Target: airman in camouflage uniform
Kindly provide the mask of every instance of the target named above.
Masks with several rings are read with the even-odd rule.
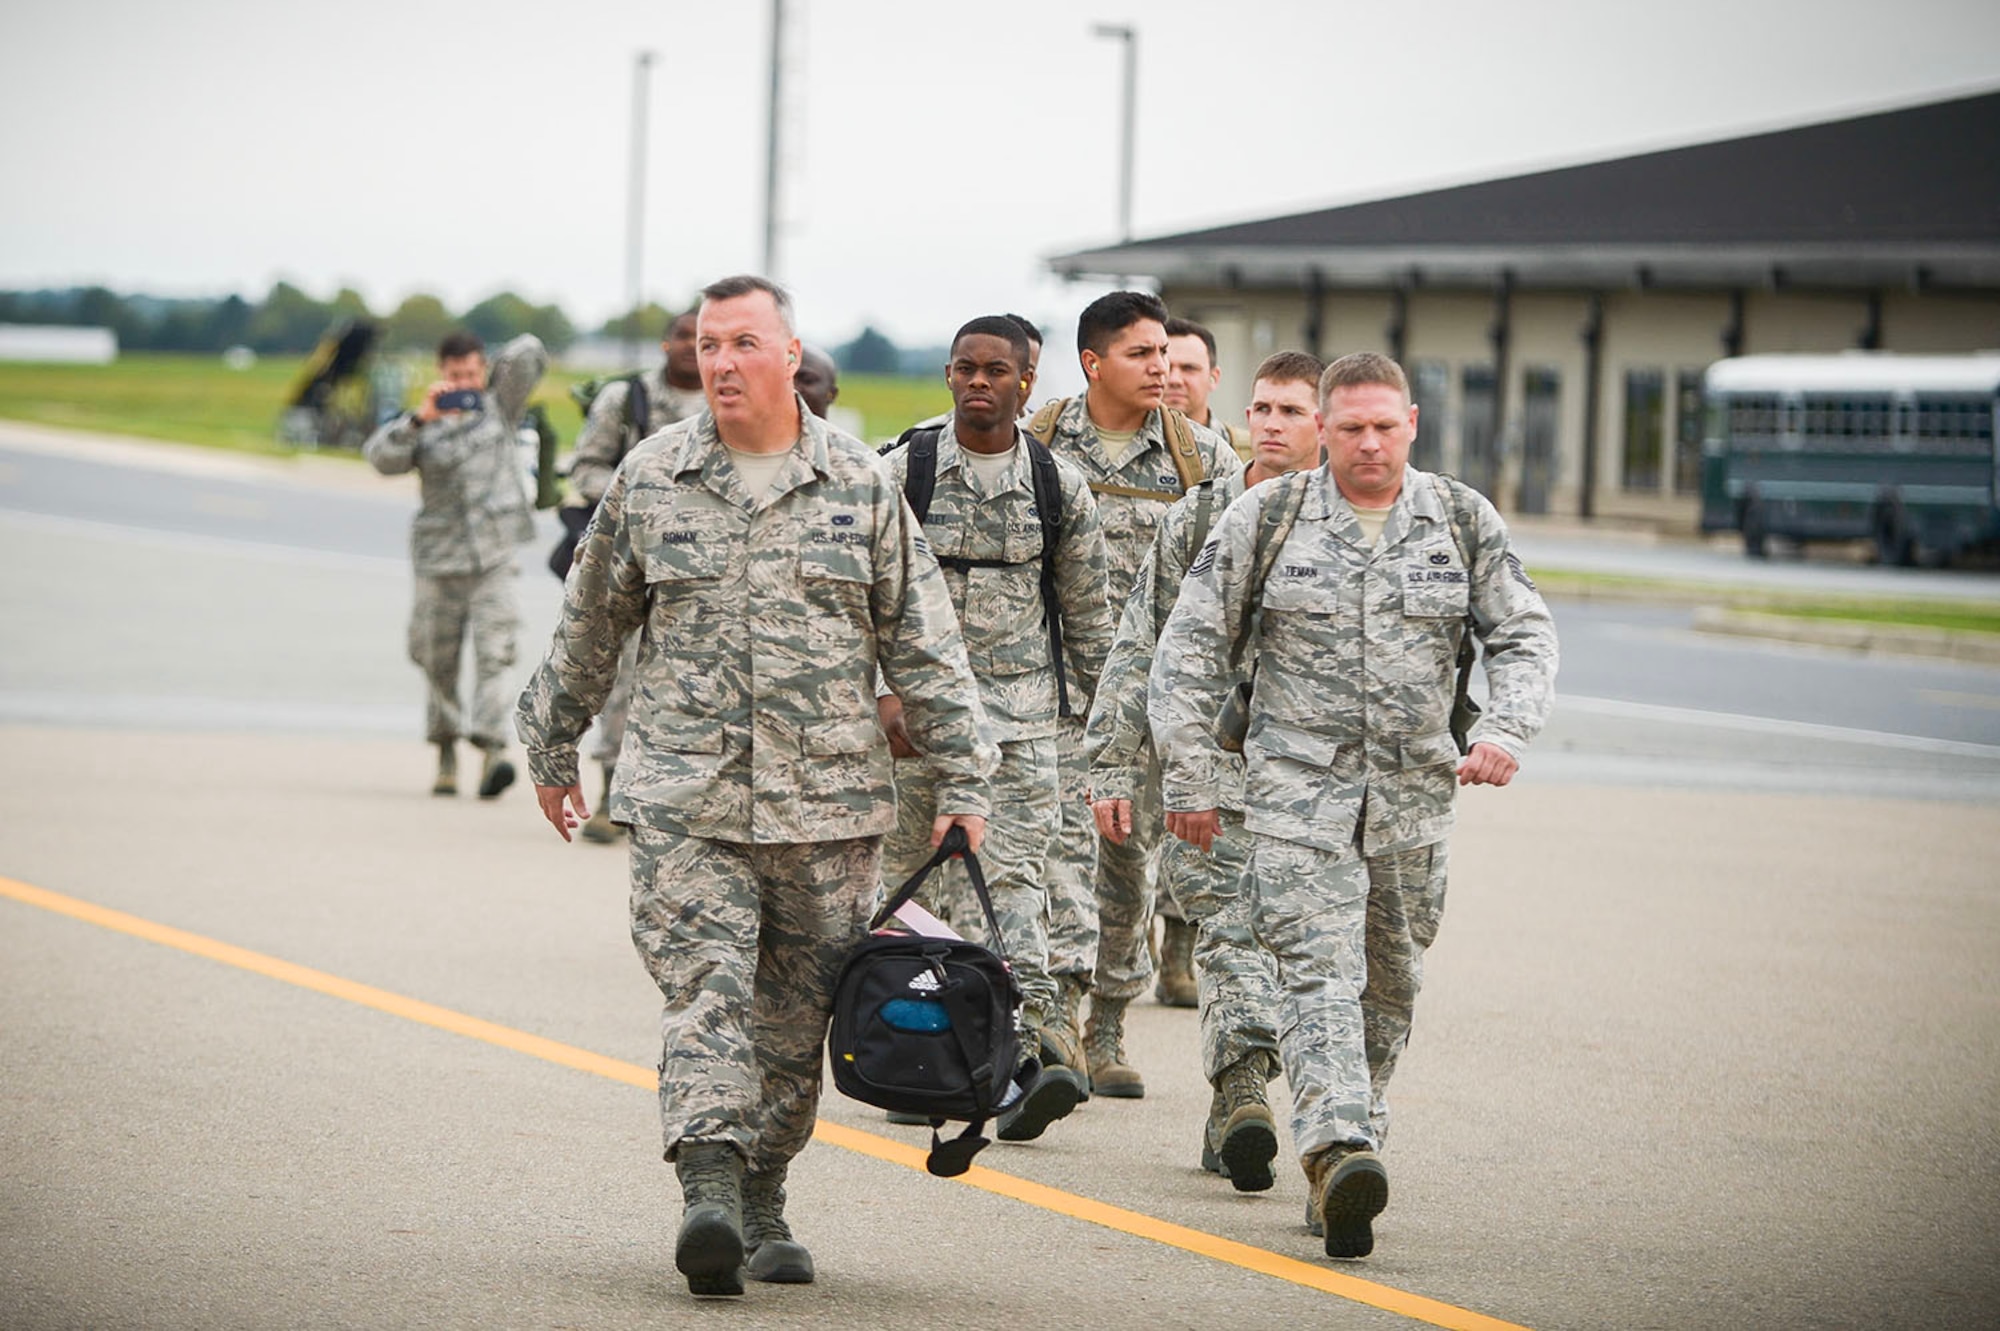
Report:
[[[1058,728],[1062,827],[1047,873],[1051,898],[1051,969],[1072,996],[1091,990],[1091,1020],[1084,1037],[1093,1093],[1127,1099],[1144,1096],[1143,1080],[1124,1058],[1123,1013],[1130,1000],[1143,992],[1152,969],[1147,944],[1155,895],[1151,866],[1161,833],[1156,780],[1142,780],[1133,820],[1134,833],[1123,845],[1100,839],[1089,805],[1089,772],[1082,756],[1086,691],[1072,671],[1071,693],[1079,713]],[[1149,294],[1116,291],[1093,302],[1078,319],[1079,358],[1089,385],[1084,395],[1044,408],[1049,447],[1082,470],[1098,500],[1109,560],[1108,601],[1123,607],[1162,515],[1186,490],[1171,450],[1168,411],[1162,407],[1167,373],[1165,307]],[[1243,463],[1221,437],[1172,413],[1173,430],[1191,437],[1202,474],[1220,479],[1241,473]]]
[[[1292,1132],[1308,1177],[1309,1208],[1331,1257],[1361,1257],[1373,1249],[1372,1219],[1387,1203],[1387,1177],[1377,1153],[1387,1129],[1386,1086],[1406,1040],[1423,957],[1440,922],[1455,783],[1505,785],[1550,712],[1558,655],[1554,626],[1491,505],[1465,486],[1407,467],[1417,419],[1400,366],[1366,352],[1336,361],[1323,375],[1319,400],[1328,467],[1254,489],[1227,511],[1193,565],[1157,649],[1149,690],[1149,718],[1163,757],[1169,830],[1200,847],[1212,838],[1223,778],[1214,726],[1236,671],[1231,654],[1259,616],[1246,754],[1245,827],[1254,835],[1245,885],[1257,940],[1275,955],[1281,988],[1280,1048],[1294,1100]],[[1483,644],[1490,699],[1459,763],[1451,729],[1459,641],[1468,630]]]
[[[1094,501],[1080,471],[1052,455],[1060,502],[1053,569],[1055,604],[1044,606],[1042,582],[1045,531],[1033,478],[1033,442],[1014,425],[1026,380],[1028,341],[1019,326],[1001,315],[970,321],[955,334],[947,371],[955,411],[934,436],[933,485],[922,527],[952,592],[992,739],[1000,746],[1001,764],[991,781],[993,810],[981,859],[1002,934],[1002,946],[1024,990],[1024,1048],[1041,1050],[1044,1069],[996,1126],[1002,1140],[1031,1140],[1071,1110],[1086,1089],[1079,1033],[1059,1020],[1057,984],[1049,972],[1044,862],[1058,825],[1056,736],[1061,705],[1048,616],[1061,628],[1063,657],[1092,691],[1111,635],[1105,548]],[[884,845],[884,879],[893,889],[928,860],[936,794],[913,756],[898,764],[899,826]],[[925,882],[925,901],[967,937],[984,938],[988,930],[968,889],[932,890],[961,875],[942,871]],[[902,488],[927,435],[913,432],[886,456],[893,481]],[[898,732],[893,696],[882,701],[892,740]]]
[[[1201,1164],[1227,1177],[1238,1192],[1273,1187],[1277,1137],[1265,1086],[1277,1074],[1276,983],[1271,956],[1255,945],[1240,880],[1247,863],[1249,839],[1242,826],[1242,762],[1239,754],[1223,753],[1217,837],[1206,853],[1175,837],[1167,840],[1161,862],[1161,899],[1175,903],[1195,932],[1192,958],[1201,1022],[1204,1073],[1213,1088],[1210,1112],[1202,1130]],[[1125,839],[1151,738],[1147,718],[1147,683],[1156,645],[1187,571],[1222,511],[1249,487],[1317,465],[1320,456],[1316,406],[1320,361],[1304,352],[1280,352],[1266,359],[1257,369],[1248,416],[1256,442],[1250,468],[1243,475],[1206,483],[1167,510],[1124,611],[1087,726],[1086,752],[1099,831],[1113,843]]]
[[[979,700],[943,577],[874,451],[811,416],[791,387],[799,351],[786,296],[761,277],[721,280],[704,290],[697,337],[708,410],[646,441],[614,475],[566,585],[563,613],[548,655],[523,694],[517,716],[543,813],[565,838],[589,811],[577,779],[577,741],[611,687],[622,642],[642,626],[635,703],[612,792],[614,818],[632,828],[632,938],[664,998],[660,1102],[666,1156],[675,1163],[685,1202],[675,1261],[696,1294],[741,1293],[741,1273],[780,1283],[812,1279],[811,1259],[783,1220],[785,1171],[813,1130],[833,987],[843,961],[862,936],[879,888],[880,837],[896,823],[890,752],[873,704],[877,671],[903,699],[908,732],[926,755],[938,792],[934,840],[959,823],[975,849],[982,839],[994,750],[979,734]]]
[[[580,531],[602,498],[619,463],[641,439],[698,413],[704,406],[695,351],[696,314],[691,310],[672,319],[662,339],[663,363],[638,377],[638,399],[634,401],[632,376],[607,382],[593,399],[569,466],[569,494],[563,504],[565,524]],[[618,828],[610,819],[609,797],[617,755],[622,744],[630,703],[637,648],[636,637],[623,648],[616,682],[599,718],[591,756],[602,768],[602,784],[598,809],[580,831],[584,839],[605,844],[617,840]]]
[[[434,794],[456,794],[455,741],[463,735],[485,753],[478,794],[495,797],[514,779],[513,766],[501,757],[507,743],[505,673],[516,660],[515,548],[535,534],[516,433],[528,402],[549,361],[540,340],[525,334],[500,349],[489,372],[482,342],[462,330],[445,337],[438,351],[439,376],[417,409],[382,426],[364,443],[364,457],[385,476],[418,471],[422,504],[413,522],[411,542],[416,584],[407,648],[428,682],[427,737],[440,751]],[[469,716],[459,701],[462,644],[469,632],[473,644],[475,684]],[[441,393],[477,391],[478,404],[469,409],[440,411],[436,403]]]

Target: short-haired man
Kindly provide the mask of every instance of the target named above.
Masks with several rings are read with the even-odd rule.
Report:
[[[979,700],[943,578],[873,450],[811,416],[792,386],[800,351],[786,295],[766,278],[743,276],[710,284],[700,304],[696,342],[707,408],[635,450],[613,478],[567,582],[561,623],[517,710],[542,813],[564,838],[588,811],[576,775],[576,740],[610,687],[623,638],[643,625],[633,717],[612,794],[615,819],[631,827],[631,935],[664,1000],[660,1101],[666,1157],[674,1163],[685,1197],[675,1261],[694,1294],[740,1294],[743,1278],[798,1284],[814,1278],[810,1254],[794,1240],[782,1214],[787,1164],[812,1136],[833,987],[877,900],[881,836],[896,823],[890,752],[874,708],[877,669],[904,701],[906,724],[937,785],[934,843],[957,823],[977,850],[988,806],[984,778],[998,757],[979,734]]]
[[[1355,1258],[1373,1250],[1372,1219],[1387,1205],[1387,1176],[1378,1154],[1389,1122],[1385,1090],[1406,1041],[1423,959],[1442,914],[1455,783],[1506,785],[1551,707],[1558,652],[1554,625],[1491,504],[1468,487],[1407,465],[1419,420],[1400,366],[1365,352],[1336,360],[1322,376],[1319,399],[1327,467],[1255,489],[1229,509],[1194,563],[1158,645],[1149,686],[1149,719],[1163,758],[1169,831],[1203,850],[1213,843],[1221,794],[1216,721],[1239,670],[1232,660],[1254,621],[1258,637],[1245,741],[1244,823],[1253,838],[1243,883],[1256,939],[1275,956],[1281,990],[1280,1049],[1293,1094],[1292,1134],[1308,1179],[1308,1207],[1330,1257]],[[1468,631],[1484,646],[1489,699],[1460,762],[1452,731],[1458,650]]]
[[[824,421],[839,394],[838,366],[828,354],[816,347],[807,345],[802,350],[794,385],[810,412]]]
[[[484,799],[496,798],[516,777],[506,752],[506,673],[516,660],[515,547],[533,538],[534,528],[517,442],[518,427],[549,360],[540,340],[525,334],[504,345],[489,367],[481,339],[459,329],[443,338],[437,350],[438,375],[417,408],[383,425],[364,443],[364,457],[382,475],[418,472],[422,495],[411,538],[415,588],[407,650],[428,681],[427,737],[439,752],[433,794],[457,794],[456,742],[462,735],[484,754],[477,794]],[[474,654],[474,688],[469,712],[460,702],[459,685],[462,650],[469,634]]]
[[[1167,370],[1167,310],[1155,296],[1123,290],[1096,299],[1079,316],[1076,345],[1088,388],[1080,397],[1045,405],[1028,428],[1083,472],[1098,500],[1109,560],[1108,602],[1122,608],[1164,512],[1200,479],[1233,477],[1243,464],[1222,438],[1164,405]],[[1066,1014],[1088,986],[1092,1007],[1084,1042],[1093,1093],[1124,1099],[1144,1096],[1144,1080],[1125,1058],[1123,1022],[1126,1005],[1145,988],[1152,969],[1147,946],[1154,896],[1151,863],[1161,827],[1155,784],[1142,782],[1132,835],[1124,844],[1101,841],[1088,802],[1089,771],[1082,758],[1084,717],[1064,721],[1058,731],[1063,827],[1047,871],[1051,900],[1051,967],[1067,997]],[[1089,692],[1072,676],[1071,692],[1081,714]]]
[[[691,309],[671,319],[661,338],[662,362],[655,370],[609,382],[593,398],[569,468],[569,492],[560,515],[566,526],[580,536],[624,456],[644,438],[699,411],[704,406],[695,347],[696,312]],[[591,755],[603,773],[598,807],[579,831],[583,839],[605,845],[616,841],[621,830],[610,820],[610,789],[628,718],[637,645],[636,637],[623,648],[617,680],[599,718]]]
[[[1218,835],[1207,852],[1170,838],[1161,861],[1161,898],[1178,906],[1195,931],[1193,965],[1198,989],[1204,1073],[1213,1089],[1199,1156],[1204,1168],[1226,1175],[1238,1192],[1270,1189],[1278,1139],[1265,1088],[1278,1073],[1275,981],[1270,956],[1255,946],[1239,881],[1247,862],[1247,838],[1242,829],[1242,769],[1239,755],[1224,753]],[[1317,468],[1321,455],[1316,404],[1321,361],[1305,352],[1286,351],[1269,356],[1258,368],[1246,416],[1257,442],[1254,460],[1242,476],[1209,482],[1168,509],[1128,599],[1088,722],[1085,753],[1099,831],[1116,844],[1130,834],[1133,804],[1152,744],[1147,721],[1147,683],[1157,641],[1185,576],[1222,510],[1251,488],[1289,473]]]
[[[1192,320],[1173,318],[1166,323],[1169,341],[1169,372],[1166,403],[1184,412],[1192,420],[1226,434],[1233,448],[1247,465],[1253,461],[1254,446],[1251,431],[1244,426],[1218,421],[1212,415],[1209,400],[1220,379],[1220,367],[1215,336],[1207,327]]]
[[[1001,763],[990,782],[992,808],[981,859],[1002,934],[1001,946],[1024,990],[1023,1049],[1042,1052],[1043,1069],[996,1125],[1001,1140],[1031,1140],[1072,1109],[1086,1091],[1078,1034],[1048,1021],[1058,1008],[1058,986],[1048,971],[1047,898],[1042,866],[1058,827],[1056,734],[1065,702],[1051,628],[1060,633],[1062,656],[1087,689],[1094,689],[1113,628],[1105,591],[1107,560],[1095,504],[1082,473],[1021,431],[1016,423],[1028,379],[1028,340],[1018,325],[1002,315],[968,321],[954,336],[945,372],[955,410],[937,431],[914,430],[886,455],[892,478],[907,493],[913,468],[930,475],[927,506],[918,516],[951,590],[984,709],[988,736],[1000,746]],[[897,765],[898,824],[883,848],[884,884],[895,888],[926,861],[936,793],[912,756]],[[950,900],[946,915],[968,937],[984,938],[987,926],[961,892],[928,891],[926,901]],[[1053,539],[1039,507],[1036,468],[1050,466],[1058,499]],[[899,703],[887,694],[878,701],[892,742],[902,731]],[[1044,556],[1052,556],[1053,587],[1044,586]]]

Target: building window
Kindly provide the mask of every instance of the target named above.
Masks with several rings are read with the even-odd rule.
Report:
[[[1658,369],[1627,370],[1624,379],[1625,403],[1621,482],[1624,489],[1639,491],[1656,491],[1660,488],[1664,426],[1664,373]]]
[[[1704,398],[1704,371],[1684,368],[1676,374],[1677,404],[1673,483],[1675,494],[1696,494],[1700,493],[1703,428],[1706,417]]]
[[[1447,362],[1432,360],[1414,361],[1409,367],[1412,400],[1418,409],[1417,435],[1411,450],[1410,464],[1422,470],[1436,472],[1444,469],[1444,443],[1450,382],[1450,368]]]
[[[1491,499],[1496,496],[1499,474],[1499,443],[1493,423],[1496,388],[1495,370],[1491,365],[1466,365],[1461,372],[1460,441],[1458,477]]]

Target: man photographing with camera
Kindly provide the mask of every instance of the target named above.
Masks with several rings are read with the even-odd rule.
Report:
[[[418,472],[422,504],[413,522],[411,546],[416,581],[407,649],[428,682],[427,737],[439,749],[434,795],[457,794],[456,740],[465,737],[485,754],[477,792],[483,799],[495,798],[515,779],[513,765],[505,759],[507,706],[504,673],[514,663],[518,615],[513,596],[514,548],[535,534],[515,436],[529,398],[548,366],[548,355],[537,337],[523,334],[502,348],[489,367],[482,341],[460,329],[443,338],[437,352],[438,377],[414,410],[380,427],[364,446],[364,457],[383,475]],[[461,654],[469,632],[474,652],[475,682],[469,713],[458,696]]]

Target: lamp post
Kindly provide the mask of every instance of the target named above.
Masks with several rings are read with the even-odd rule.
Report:
[[[777,237],[778,233],[780,126],[782,88],[782,43],[784,24],[784,0],[771,0],[767,153],[764,197],[763,276],[777,281]]]
[[[1136,28],[1129,24],[1098,23],[1093,26],[1092,33],[1096,37],[1123,41],[1123,102],[1119,204],[1119,233],[1121,242],[1129,243],[1132,238],[1132,213],[1136,88]]]
[[[632,318],[625,339],[628,359],[636,360],[639,353],[638,313],[643,307],[642,263],[644,228],[648,81],[655,54],[649,51],[636,52],[633,82],[631,148],[628,190],[627,287]]]

